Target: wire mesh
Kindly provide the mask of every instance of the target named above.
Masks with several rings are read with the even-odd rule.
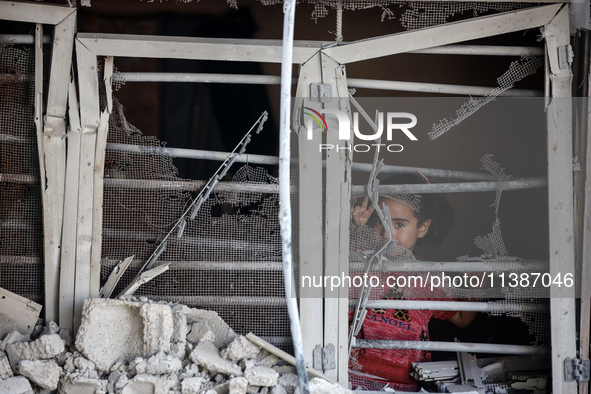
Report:
[[[0,286],[8,290],[39,303],[43,302],[44,289],[42,256],[43,250],[42,218],[36,131],[34,120],[34,50],[17,47],[6,41],[0,40],[0,84],[2,91],[0,98]]]
[[[235,191],[214,191],[201,207],[193,220],[188,220],[180,238],[175,234],[168,238],[166,249],[159,258],[157,264],[171,263],[168,271],[140,287],[135,295],[185,304],[191,307],[214,310],[239,334],[254,333],[287,350],[291,349],[289,327],[281,267],[281,241],[278,217],[278,194],[250,192],[237,187]],[[103,211],[102,276],[103,282],[118,261],[131,255],[135,258],[115,294],[128,284],[190,204],[196,193],[195,181],[178,178],[171,156],[164,154],[140,154],[107,150],[105,165],[105,185]],[[148,146],[164,146],[156,138],[142,135],[140,131],[126,121],[121,104],[116,99],[110,120],[108,142]],[[245,165],[236,170],[232,179],[223,179],[238,184],[278,184],[278,179],[268,174],[266,170]],[[109,179],[134,179],[142,182],[115,182],[109,183]],[[168,181],[175,181],[173,187],[167,187]]]

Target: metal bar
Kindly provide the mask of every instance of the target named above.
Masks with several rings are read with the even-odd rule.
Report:
[[[19,83],[29,82],[34,80],[34,76],[29,74],[0,74],[0,84]]]
[[[188,191],[199,190],[207,184],[207,181],[170,181],[126,179],[105,178],[104,184],[106,188],[129,188],[134,189],[157,190],[163,189],[172,190],[179,190]],[[277,184],[254,184],[238,182],[219,182],[216,188],[216,192],[235,192],[233,193],[246,192],[278,194],[279,188]]]
[[[0,1],[0,11],[1,19],[21,22],[38,23],[56,25],[60,23],[70,15],[76,12],[76,9],[65,6],[55,5],[51,5],[35,2],[24,3],[11,1]]]
[[[553,4],[480,17],[457,22],[447,23],[433,27],[362,40],[339,46],[323,49],[324,53],[343,64],[429,48],[492,36],[539,27],[549,23],[563,5]]]
[[[113,143],[107,143],[107,150],[112,151],[119,151],[142,154],[159,154],[168,155],[172,157],[209,160],[220,161],[224,161],[230,153],[224,152],[177,148],[159,147],[134,145]],[[477,180],[496,180],[495,176],[488,173],[478,172],[460,171],[391,165],[386,165],[382,168],[381,173],[412,173],[419,171],[429,177],[436,177],[452,179]],[[277,156],[247,154],[243,154],[236,157],[236,162],[270,165],[276,165],[280,162]],[[352,163],[351,167],[352,171],[371,172],[372,163]],[[298,160],[292,158],[291,165],[298,165]]]
[[[180,261],[160,260],[160,264],[170,264],[170,272],[177,270],[182,271],[257,271],[282,271],[282,262],[241,261],[232,262],[214,261]],[[120,260],[104,259],[100,262],[104,265],[116,265]],[[132,262],[136,265],[145,263],[145,260],[136,260]]]
[[[294,60],[294,33],[296,0],[285,0],[283,4],[284,17],[281,58],[280,116],[279,155],[279,183],[280,195],[279,222],[281,230],[283,271],[286,301],[290,324],[300,390],[304,394],[309,394],[309,390],[307,372],[297,300],[293,291],[293,282],[294,274],[292,260],[292,218],[290,198],[291,198],[290,165],[291,152],[290,143],[291,137],[290,116],[291,110],[292,64]]]
[[[470,55],[493,56],[521,56],[525,55],[540,56],[544,56],[544,47],[510,46],[477,45],[445,45],[445,46],[423,49],[409,52],[409,53],[420,54],[434,54],[457,55]]]
[[[164,296],[150,295],[149,298],[156,301],[165,301],[179,303],[192,306],[206,307],[227,306],[244,306],[275,307],[286,307],[286,299],[283,297],[270,297],[250,296],[246,297],[240,296],[182,296],[178,295],[170,296]]]
[[[529,355],[544,354],[548,352],[548,348],[532,346],[500,344],[476,343],[449,342],[427,341],[407,341],[379,340],[357,339],[353,345],[354,348],[389,349],[407,349],[429,351],[465,352],[474,353],[490,353],[520,355]]]
[[[35,42],[35,38],[33,35],[21,34],[0,34],[0,40],[9,41],[10,43],[19,45],[34,44]],[[52,43],[50,35],[42,35],[42,43],[47,44]]]
[[[380,185],[379,188],[380,193],[414,193],[418,194],[437,193],[475,192],[480,192],[497,191],[499,182],[462,182],[460,183],[415,184],[411,185]],[[503,183],[503,191],[540,188],[544,188],[548,186],[547,178],[528,178],[530,179],[512,180]],[[352,187],[352,195],[357,197],[366,195],[367,191],[365,186],[356,185]]]
[[[121,72],[114,75],[114,80],[121,82],[178,82],[211,83],[250,84],[275,85],[280,84],[280,76],[259,75],[229,74],[174,73],[136,72]],[[386,90],[419,92],[445,94],[484,96],[488,95],[495,88],[478,86],[444,84],[417,82],[396,81],[350,78],[347,85],[351,88],[362,88]],[[543,97],[543,91],[523,89],[510,89],[501,93],[500,96],[515,97]],[[296,84],[298,79],[292,78],[292,84]]]
[[[244,61],[270,63],[281,63],[282,57],[282,42],[278,40],[261,40],[183,37],[111,34],[79,33],[76,38],[98,56],[134,57],[145,58],[166,58],[199,60]],[[304,63],[322,47],[323,43],[318,41],[300,41],[295,43],[292,62],[296,64]]]
[[[540,272],[548,272],[549,266],[547,262],[527,262],[523,261],[505,262],[437,262],[415,261],[398,261],[394,262],[383,262],[380,266],[380,271],[387,272],[488,272],[517,271]],[[367,263],[366,262],[350,262],[351,272],[362,272]],[[511,268],[507,269],[508,264]]]
[[[366,305],[366,308],[385,309],[399,309],[422,310],[455,311],[499,312],[549,312],[549,306],[540,304],[515,303],[507,304],[496,302],[442,301],[436,301],[432,300],[428,301],[408,300],[369,300]]]

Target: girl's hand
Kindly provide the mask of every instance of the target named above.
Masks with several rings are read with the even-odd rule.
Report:
[[[368,220],[373,212],[375,208],[369,201],[369,197],[367,195],[363,200],[362,204],[360,206],[356,206],[351,209],[351,219],[354,223],[356,227],[360,227],[361,225],[366,224]]]

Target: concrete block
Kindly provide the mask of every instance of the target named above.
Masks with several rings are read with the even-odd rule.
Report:
[[[98,392],[106,392],[108,381],[101,379],[91,379],[75,374],[67,376],[60,381],[58,393],[61,394],[95,394]]]
[[[244,371],[244,376],[247,380],[249,385],[258,386],[272,386],[276,385],[278,381],[279,375],[276,371],[271,368],[263,366],[255,366],[255,367],[248,369]]]
[[[208,325],[206,321],[200,321],[192,324],[190,332],[187,335],[186,340],[191,343],[196,344],[202,341],[206,341],[215,342],[215,335]]]
[[[144,356],[150,356],[161,351],[169,352],[170,348],[170,344],[173,332],[173,323],[172,310],[168,305],[158,304],[142,304],[140,308],[140,314],[143,318],[144,328],[143,332],[144,336]]]
[[[189,357],[194,363],[203,367],[210,371],[212,374],[219,373],[231,376],[241,376],[242,372],[239,367],[226,360],[221,357],[217,348],[212,342],[206,341],[201,341],[191,353]]]
[[[232,378],[229,382],[229,389],[231,394],[246,394],[248,383],[247,379],[243,377],[235,377],[237,378]]]
[[[190,377],[192,378],[187,378],[182,380],[181,385],[181,394],[197,394],[201,388],[202,386],[206,381],[201,377]]]
[[[0,394],[34,394],[32,387],[28,379],[22,376],[13,377],[0,381]]]
[[[32,342],[18,342],[7,345],[6,352],[10,360],[11,366],[15,367],[19,364],[21,360],[44,360],[53,358],[65,351],[65,345],[62,339],[56,333],[51,335],[45,335]]]
[[[119,361],[128,362],[138,357],[147,357],[161,350],[168,351],[173,330],[172,323],[172,313],[169,306],[158,304],[144,304],[130,301],[107,299],[87,299],[84,304],[82,320],[76,339],[76,347],[86,358],[95,363],[98,370],[105,372],[109,371],[112,365]]]
[[[123,387],[120,394],[143,394],[147,393],[156,394],[168,394],[171,389],[179,382],[175,375],[170,375],[169,377],[165,377],[143,374],[138,374]]]
[[[250,359],[256,357],[260,350],[260,348],[251,342],[244,336],[239,336],[234,339],[225,349],[221,351],[221,356],[226,359],[233,361],[237,361],[245,359]]]
[[[58,384],[62,370],[55,361],[28,360],[24,360],[19,363],[18,369],[19,373],[41,388],[52,391],[57,389]]]
[[[11,377],[13,376],[13,372],[11,367],[7,356],[5,352],[1,351],[0,352],[0,380],[6,379]]]
[[[193,325],[192,333],[195,328],[194,322],[202,322],[206,323],[209,330],[214,334],[215,338],[214,343],[219,350],[226,347],[238,336],[215,311],[211,311],[192,308],[188,314],[187,312],[187,323]],[[193,338],[192,343],[197,343],[200,341]],[[189,335],[186,339],[189,340]]]

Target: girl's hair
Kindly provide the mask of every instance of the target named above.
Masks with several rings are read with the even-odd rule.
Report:
[[[444,196],[440,194],[425,193],[421,195],[417,210],[414,210],[414,215],[417,219],[419,225],[428,219],[432,220],[428,231],[426,235],[418,240],[418,244],[431,245],[439,245],[443,240],[452,226],[456,224],[454,212]],[[415,184],[424,184],[429,183],[427,178],[422,174],[418,172],[413,174],[396,174],[392,175],[379,183],[382,185]]]

